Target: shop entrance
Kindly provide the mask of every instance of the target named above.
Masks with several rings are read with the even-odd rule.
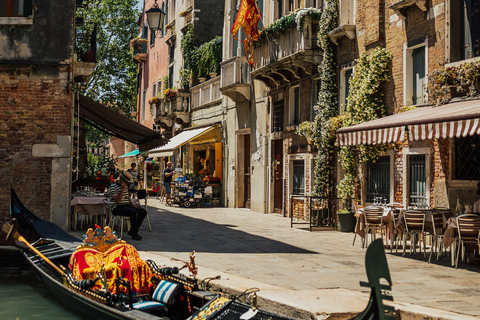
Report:
[[[251,169],[250,160],[251,155],[250,150],[250,133],[246,134],[237,134],[237,160],[236,168],[237,166],[236,175],[236,207],[250,208],[251,190],[251,176],[250,167]]]
[[[274,150],[274,158],[272,166],[273,167],[274,183],[274,212],[280,214],[282,213],[283,205],[283,168],[283,151],[282,140],[274,140],[273,146]]]

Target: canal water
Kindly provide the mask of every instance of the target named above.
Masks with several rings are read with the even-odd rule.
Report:
[[[49,292],[40,279],[36,272],[20,254],[5,250],[0,249],[0,319],[5,320],[79,320],[83,319],[69,311],[50,297]]]

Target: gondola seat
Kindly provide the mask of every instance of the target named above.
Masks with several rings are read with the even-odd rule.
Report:
[[[168,307],[173,304],[181,289],[181,285],[165,280],[161,280],[153,293],[151,301],[146,301],[138,302],[133,304],[133,308],[150,313],[160,314],[158,313],[168,312]]]

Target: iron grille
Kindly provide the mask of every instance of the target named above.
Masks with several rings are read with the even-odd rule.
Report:
[[[284,117],[284,99],[273,102],[273,115],[272,132],[279,132],[283,131]]]
[[[409,192],[409,205],[418,208],[428,208],[427,200],[426,195],[426,180],[425,159],[425,155],[410,155],[409,158],[410,187]]]
[[[480,180],[480,136],[475,135],[473,136],[468,136],[464,138],[459,138],[455,139],[455,178],[461,180]]]
[[[367,202],[371,202],[380,203],[388,202],[390,198],[390,156],[382,156],[375,162],[369,162],[367,166],[368,173],[367,194]]]

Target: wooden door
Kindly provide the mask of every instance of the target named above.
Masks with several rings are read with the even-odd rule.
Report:
[[[273,167],[274,191],[274,212],[281,214],[283,209],[283,140],[274,140],[274,158],[272,166]]]
[[[251,181],[250,162],[250,136],[251,135],[248,134],[244,135],[244,156],[245,154],[244,161],[244,200],[245,206],[246,208],[250,208]]]

